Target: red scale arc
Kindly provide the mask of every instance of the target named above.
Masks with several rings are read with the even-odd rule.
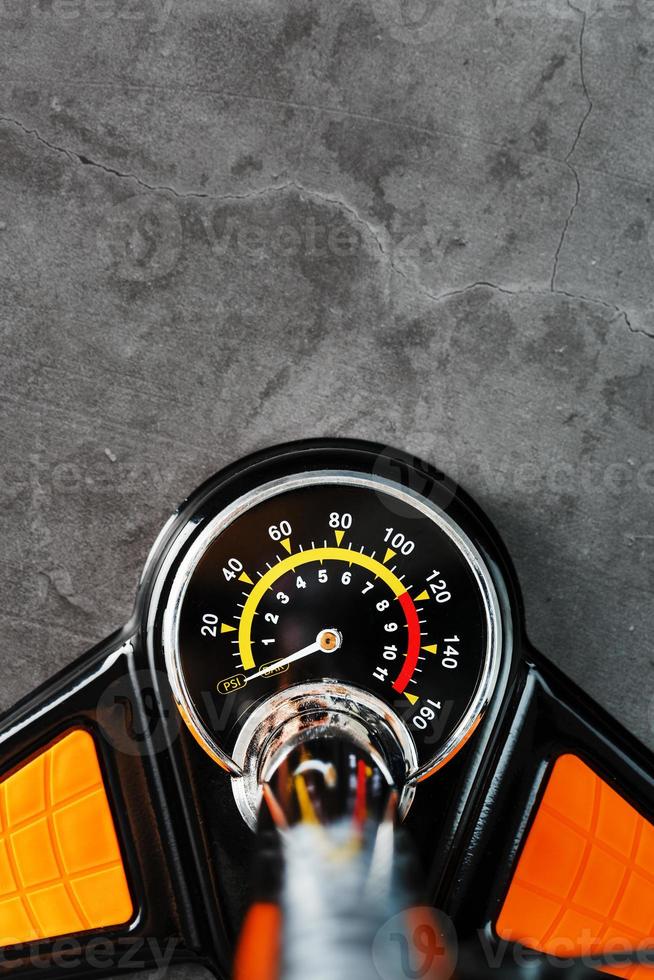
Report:
[[[408,630],[408,639],[406,656],[402,670],[393,685],[393,689],[398,693],[404,693],[413,676],[418,663],[420,648],[420,625],[417,611],[415,605],[407,591],[398,596],[398,600],[403,610],[406,619]]]

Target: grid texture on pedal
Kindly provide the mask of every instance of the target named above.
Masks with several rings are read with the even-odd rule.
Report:
[[[132,918],[133,905],[93,737],[84,730],[73,730],[0,783],[0,947],[124,924]]]
[[[495,928],[500,937],[558,956],[609,953],[654,945],[654,825],[648,821],[580,759],[570,754],[557,759],[526,842]],[[654,968],[641,965],[606,968],[605,972],[632,980],[654,980]]]

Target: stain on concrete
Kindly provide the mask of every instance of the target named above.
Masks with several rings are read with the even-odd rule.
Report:
[[[501,149],[493,154],[490,160],[489,169],[489,177],[503,189],[504,189],[508,183],[523,180],[522,162],[518,156],[509,149]]]
[[[375,218],[389,228],[396,211],[396,205],[388,199],[384,183],[385,178],[414,166],[416,158],[430,140],[425,134],[409,130],[394,131],[391,139],[376,126],[349,119],[329,121],[323,136],[324,147],[334,156],[341,171],[358,182],[364,182],[371,194],[370,209]]]
[[[616,376],[605,381],[603,389],[607,404],[610,413],[624,413],[636,426],[650,433],[654,425],[654,371],[650,365],[643,364],[634,374]]]

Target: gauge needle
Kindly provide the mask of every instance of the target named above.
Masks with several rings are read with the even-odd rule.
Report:
[[[260,677],[273,673],[315,652],[333,652],[340,648],[342,641],[341,633],[334,629],[323,629],[318,634],[314,642],[285,658],[266,665],[254,674],[247,676],[248,682]]]

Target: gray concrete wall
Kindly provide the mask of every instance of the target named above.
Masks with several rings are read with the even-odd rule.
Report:
[[[654,746],[653,674],[654,466],[654,230],[654,0],[423,0],[184,0],[3,0],[0,4],[0,304],[2,312],[1,459],[2,708],[126,619],[147,550],[170,509],[195,485],[226,462],[275,441],[317,434],[363,436],[405,448],[450,470],[492,515],[513,553],[523,585],[532,640],[650,745]]]

